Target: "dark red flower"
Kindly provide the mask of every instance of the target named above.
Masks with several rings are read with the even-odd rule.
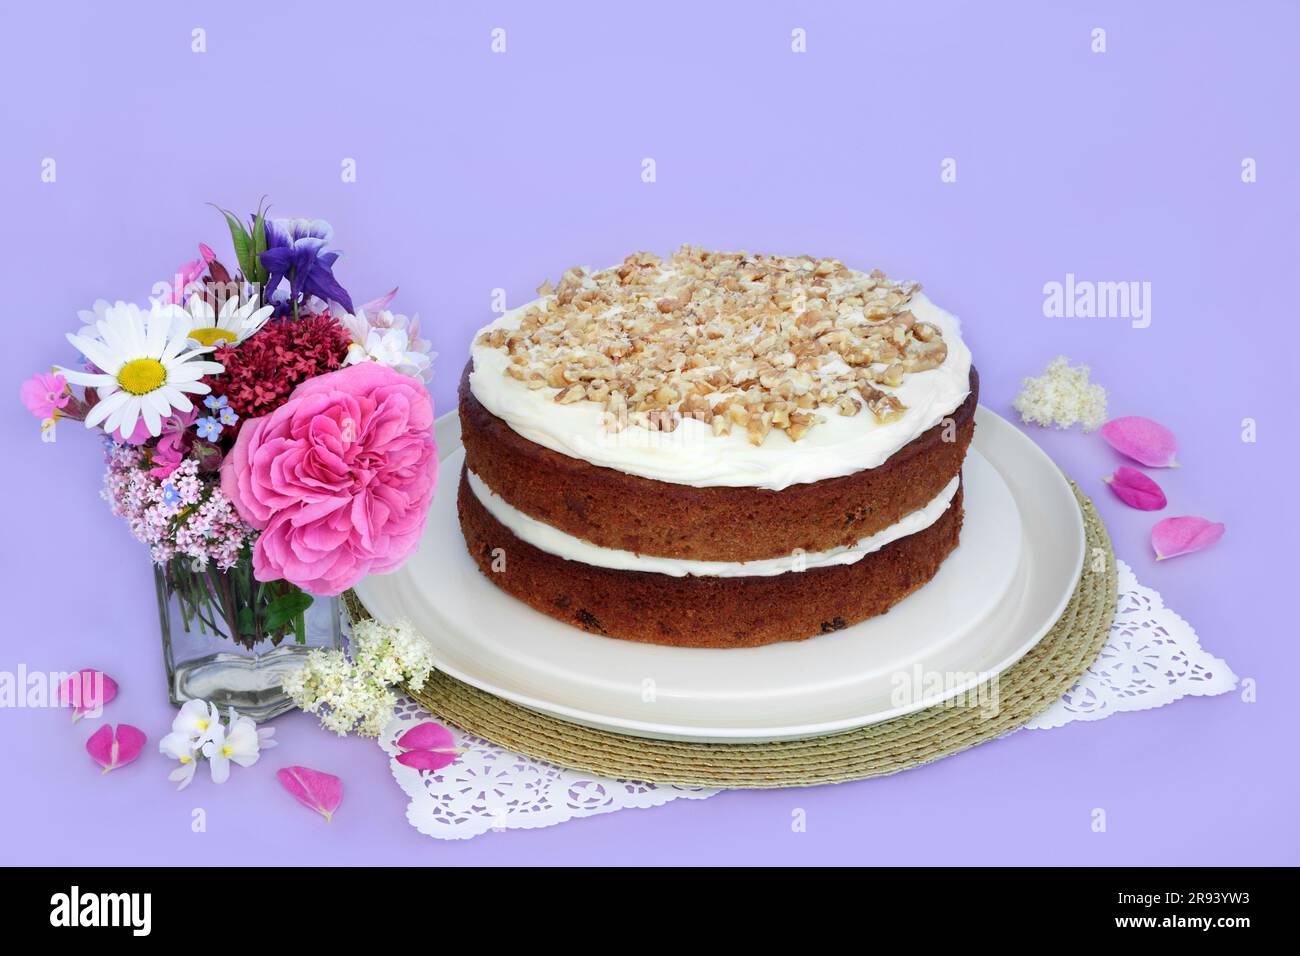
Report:
[[[342,368],[351,339],[334,318],[326,314],[309,314],[294,320],[288,317],[270,322],[264,328],[240,345],[221,347],[211,357],[225,366],[225,373],[205,379],[216,396],[225,396],[240,418],[240,425],[248,419],[268,414],[284,403],[297,385],[306,380]],[[234,430],[228,429],[228,436],[233,438]]]

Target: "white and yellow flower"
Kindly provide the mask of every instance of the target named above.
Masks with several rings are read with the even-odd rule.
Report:
[[[274,729],[259,730],[255,722],[249,718],[238,715],[232,708],[230,712],[229,726],[217,724],[213,736],[202,746],[202,753],[209,760],[212,782],[220,784],[228,780],[231,762],[247,767],[256,763],[262,750],[275,745],[269,739]]]
[[[102,425],[106,432],[130,435],[142,418],[150,435],[160,436],[162,420],[174,411],[187,412],[194,406],[187,394],[207,394],[211,388],[200,379],[225,371],[221,364],[200,359],[212,349],[198,346],[188,338],[192,322],[188,313],[176,306],[155,303],[148,312],[131,303],[119,302],[105,308],[94,324],[99,338],[81,334],[68,334],[67,339],[96,367],[94,371],[57,368],[68,382],[97,389],[99,400],[84,419],[87,427]]]
[[[190,317],[189,338],[204,346],[214,347],[220,344],[238,345],[260,330],[271,317],[274,311],[273,306],[258,307],[256,301],[250,301],[241,305],[233,295],[223,303],[219,312],[201,295],[190,296],[186,307]]]
[[[181,708],[173,722],[172,733],[189,737],[196,747],[209,740],[220,723],[219,712],[215,704],[203,700],[195,699],[186,702]]]
[[[178,783],[177,790],[182,790],[192,782],[197,766],[197,757],[195,740],[190,734],[180,731],[173,731],[162,738],[159,743],[159,749],[162,754],[178,761],[180,765],[170,773],[168,779]]]
[[[252,719],[239,715],[233,707],[229,709],[227,722],[223,724],[217,706],[205,700],[190,700],[182,707],[173,722],[172,731],[161,739],[159,747],[161,753],[178,761],[180,765],[169,774],[169,779],[178,783],[178,790],[186,787],[193,781],[198,761],[208,759],[213,782],[222,784],[229,778],[231,762],[248,767],[257,762],[262,751],[275,747],[274,728],[259,728]]]

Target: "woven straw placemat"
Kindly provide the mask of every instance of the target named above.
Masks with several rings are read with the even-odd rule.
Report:
[[[888,775],[924,764],[1010,732],[1056,702],[1097,657],[1106,640],[1116,608],[1117,590],[1115,559],[1107,532],[1091,501],[1071,482],[1085,525],[1086,545],[1084,570],[1064,613],[1043,639],[1017,663],[954,705],[940,705],[862,728],[809,739],[763,743],[703,743],[657,740],[593,729],[546,715],[494,696],[437,671],[413,697],[433,715],[469,733],[511,750],[564,767],[614,778],[720,788],[765,788],[809,786]],[[354,621],[369,616],[357,598],[349,591],[344,600]]]

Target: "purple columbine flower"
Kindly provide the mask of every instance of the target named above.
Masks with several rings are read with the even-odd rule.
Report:
[[[324,300],[337,302],[352,313],[353,307],[350,297],[333,276],[332,267],[341,253],[322,251],[332,238],[332,227],[325,220],[289,219],[268,219],[265,223],[267,250],[260,254],[259,260],[268,273],[265,293],[267,302],[271,301],[271,295],[287,276],[290,284],[290,297],[295,300],[302,296],[314,295]]]

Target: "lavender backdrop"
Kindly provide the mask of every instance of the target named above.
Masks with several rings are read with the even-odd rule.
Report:
[[[992,409],[1006,415],[1019,380],[1060,352],[1089,363],[1110,392],[1112,414],[1148,414],[1177,430],[1184,468],[1161,475],[1174,513],[1202,513],[1229,525],[1213,551],[1155,565],[1145,539],[1153,517],[1123,508],[1098,481],[1118,462],[1096,435],[1029,431],[1097,499],[1120,555],[1200,631],[1204,644],[1259,684],[1256,704],[1232,694],[1001,741],[897,778],[805,791],[742,793],[446,845],[419,836],[403,820],[404,799],[372,741],[333,739],[299,714],[276,722],[283,746],[221,788],[203,780],[177,795],[156,752],[105,778],[81,749],[96,724],[54,710],[0,709],[0,863],[231,863],[1297,863],[1295,524],[1295,264],[1300,205],[1295,44],[1300,18],[1294,5],[958,3],[572,4],[225,3],[206,5],[25,2],[0,12],[3,328],[5,545],[0,556],[7,620],[0,639],[0,671],[103,667],[123,685],[105,719],[135,723],[156,739],[168,726],[148,558],[98,499],[99,444],[66,424],[48,446],[15,398],[21,378],[71,356],[61,337],[95,296],[142,299],[202,239],[224,250],[224,228],[207,200],[245,210],[266,192],[280,214],[329,217],[345,255],[337,273],[361,300],[401,283],[399,305],[422,314],[442,356],[433,395],[446,411],[472,331],[487,320],[493,288],[517,305],[570,264],[605,265],[640,247],[664,252],[680,243],[839,255],[853,265],[922,278],[935,299],[963,317]],[[1087,279],[1152,283],[1152,321],[1044,318],[1042,285],[1070,272]],[[332,827],[279,792],[272,771],[293,762],[340,773],[348,795]],[[1092,808],[1107,809],[1109,832],[1090,832]],[[792,809],[807,810],[807,833],[791,833]],[[190,832],[193,808],[207,810],[207,832]],[[1258,442],[1242,442],[1242,419],[1258,421]],[[944,158],[957,160],[957,182],[940,181]],[[495,27],[505,29],[506,53],[490,52]],[[1242,182],[1243,159],[1256,160],[1257,182]],[[1091,52],[1095,27],[1106,29],[1106,52]],[[794,29],[806,30],[807,53],[792,52]],[[643,159],[655,159],[657,182],[642,182]],[[344,159],[356,160],[356,183],[341,181]],[[56,182],[42,182],[43,160],[56,160]],[[205,30],[206,52],[193,52],[195,28]]]

